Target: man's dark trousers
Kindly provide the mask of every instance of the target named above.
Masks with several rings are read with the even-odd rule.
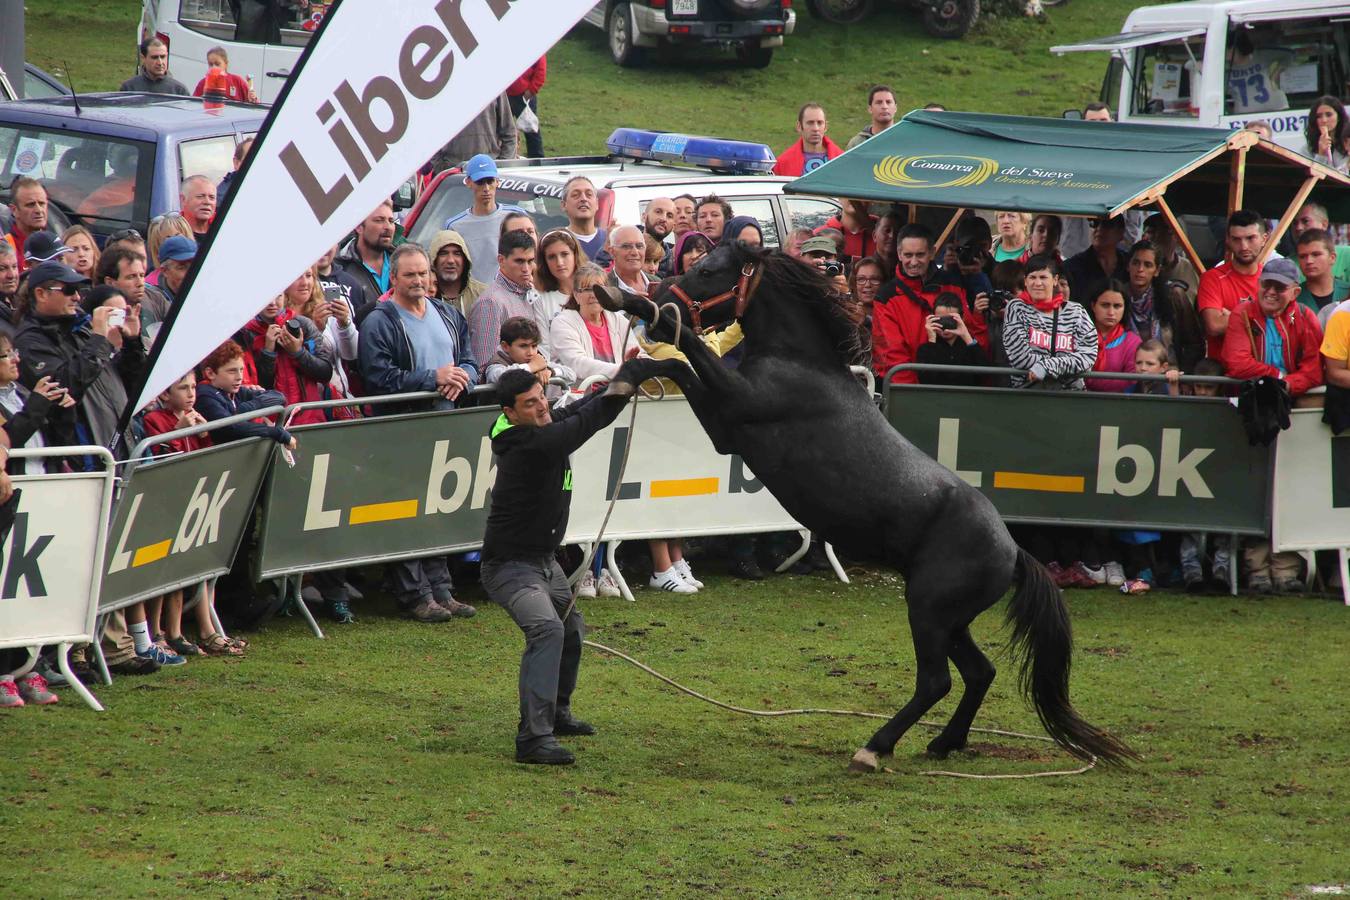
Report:
[[[518,753],[525,753],[552,742],[555,719],[569,714],[570,699],[577,682],[585,624],[580,611],[574,605],[565,622],[560,618],[572,600],[572,592],[560,565],[550,556],[534,561],[487,561],[482,564],[480,579],[490,598],[505,609],[525,635],[526,647],[522,657],[519,677],[520,721],[516,740]]]

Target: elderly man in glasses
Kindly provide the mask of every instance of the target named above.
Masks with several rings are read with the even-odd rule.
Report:
[[[643,233],[635,226],[621,226],[610,232],[609,252],[613,260],[613,266],[608,283],[622,291],[646,297],[653,279],[647,275],[643,267],[645,257],[646,245]]]

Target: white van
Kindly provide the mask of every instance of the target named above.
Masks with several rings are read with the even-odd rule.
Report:
[[[1051,52],[1105,51],[1112,54],[1100,98],[1115,112],[1119,121],[1239,129],[1255,119],[1269,122],[1277,143],[1306,154],[1304,132],[1310,104],[1322,94],[1345,98],[1350,84],[1350,3],[1333,0],[1228,0],[1224,2],[1184,2],[1139,8],[1130,13],[1120,34],[1081,43],[1051,47]]]
[[[281,43],[262,43],[246,32],[241,35],[233,13],[231,0],[144,0],[138,41],[157,35],[169,45],[171,74],[191,91],[207,73],[207,51],[216,46],[225,48],[229,57],[231,72],[252,81],[259,100],[265,104],[275,101],[327,7],[328,3],[310,3],[305,10],[299,2],[282,2]],[[262,5],[243,0],[245,7]]]

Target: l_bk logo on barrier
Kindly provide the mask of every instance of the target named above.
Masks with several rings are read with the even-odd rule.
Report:
[[[377,502],[343,507],[325,508],[331,457],[329,453],[316,454],[312,460],[303,529],[307,532],[341,527],[346,513],[346,525],[353,526],[410,519],[422,515],[442,515],[457,512],[468,500],[470,509],[482,509],[495,480],[496,471],[489,436],[481,439],[476,467],[466,457],[450,455],[450,440],[438,440],[432,448],[425,497],[398,498]]]
[[[613,430],[605,499],[631,500],[642,499],[644,492],[644,481],[619,481],[629,429],[620,425]],[[722,481],[719,476],[667,479],[653,479],[645,483],[647,497],[653,499],[715,495],[721,492]],[[754,494],[763,489],[762,483],[746,469],[740,455],[731,455],[726,483],[728,494]]]
[[[6,540],[0,547],[0,554],[4,555],[0,562],[0,600],[11,600],[20,598],[19,588],[20,580],[24,586],[24,597],[37,598],[48,596],[41,565],[41,557],[55,538],[54,534],[35,534],[30,544],[28,534],[30,515],[25,512],[18,512]]]
[[[1176,497],[1182,485],[1192,498],[1213,500],[1214,494],[1200,471],[1202,463],[1213,454],[1216,448],[1196,447],[1183,454],[1181,428],[1162,428],[1157,453],[1141,444],[1121,443],[1119,426],[1101,426],[1099,430],[1096,473],[1093,489],[1096,494],[1137,497],[1153,489],[1158,497]],[[996,469],[993,473],[992,487],[998,489],[1069,493],[1088,493],[1088,477],[1080,474],[1005,471]],[[984,473],[977,470],[961,470],[958,460],[961,419],[943,416],[939,421],[936,459],[974,487],[983,488]]]
[[[144,493],[138,493],[131,497],[127,518],[117,538],[106,573],[111,574],[157,562],[171,555],[180,554],[214,543],[219,539],[222,512],[236,493],[236,489],[227,486],[232,472],[226,469],[218,477],[213,487],[208,488],[209,476],[200,476],[195,485],[173,536],[131,548],[128,544],[137,519]]]

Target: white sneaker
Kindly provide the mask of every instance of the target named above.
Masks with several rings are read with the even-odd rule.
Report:
[[[702,589],[705,585],[694,576],[691,568],[686,559],[682,559],[673,563],[675,569],[682,579],[697,589]]]
[[[1106,575],[1106,583],[1111,586],[1118,587],[1124,585],[1125,580],[1123,568],[1119,562],[1112,561],[1104,563],[1103,567]]]
[[[673,567],[663,572],[655,572],[648,583],[648,587],[678,594],[692,594],[697,592],[697,588],[688,583],[678,574],[678,570]]]
[[[576,585],[576,596],[579,598],[594,599],[597,595],[596,581],[593,572],[588,568]]]
[[[621,596],[621,591],[616,581],[607,568],[602,568],[599,578],[596,580],[595,589],[599,596],[606,597],[617,597]]]

